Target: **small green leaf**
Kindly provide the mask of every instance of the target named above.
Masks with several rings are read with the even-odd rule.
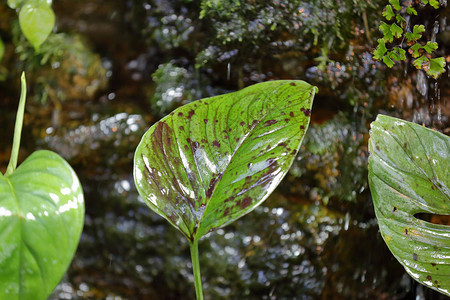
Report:
[[[377,60],[381,60],[387,51],[387,49],[385,45],[385,41],[382,39],[378,39],[378,45],[376,49],[374,50],[373,55],[374,53],[373,58]]]
[[[414,25],[412,33],[406,33],[405,36],[408,42],[416,41],[422,37],[422,32],[426,31],[425,30],[424,25]]]
[[[427,286],[450,297],[450,226],[434,224],[415,218],[418,213],[427,213],[443,215],[450,215],[450,138],[436,131],[428,129],[422,126],[395,118],[379,115],[371,125],[369,144],[369,183],[376,215],[382,237],[392,253],[414,279]]]
[[[404,28],[406,25],[406,21],[402,16],[398,14],[397,16],[396,14],[396,20],[400,27]]]
[[[4,54],[4,44],[1,38],[0,39],[0,63],[2,59]]]
[[[383,58],[383,62],[390,68],[392,68],[394,64],[394,63],[390,57],[390,55],[385,55]]]
[[[406,58],[406,51],[403,49],[399,47],[395,47],[393,48],[393,52],[394,52],[398,55],[399,59],[396,59],[400,61],[401,60],[405,60]]]
[[[422,45],[420,43],[416,43],[410,47],[408,51],[413,57],[414,58],[416,58],[420,56],[422,51],[419,50],[423,48]]]
[[[28,1],[20,10],[19,15],[19,21],[21,29],[26,38],[32,44],[36,51],[38,50],[40,46],[47,38],[53,29],[55,22],[55,16],[53,11],[49,5],[44,2],[41,2],[37,4],[32,1]]]
[[[382,21],[381,20],[379,28],[382,32],[384,36],[383,39],[387,42],[392,42],[393,40],[393,34],[391,31],[391,26]]]
[[[437,79],[441,74],[445,72],[445,64],[446,66],[445,58],[443,57],[437,57],[439,58],[430,59],[430,62],[429,69],[426,71],[428,75],[432,76],[435,79]]]
[[[429,3],[433,8],[438,9],[440,4],[439,1],[435,0],[429,0]]]
[[[395,36],[396,38],[400,38],[401,37],[403,33],[403,29],[400,27],[395,23],[393,23],[392,25],[391,23],[390,29],[394,37]]]
[[[136,150],[134,161],[134,176],[137,189],[148,206],[182,232],[190,242],[197,240],[210,231],[228,224],[251,211],[265,200],[278,184],[287,172],[296,155],[309,123],[313,97],[318,89],[302,81],[271,81],[254,85],[237,92],[196,101],[179,108],[152,126],[144,135]]]
[[[386,6],[382,14],[386,19],[390,21],[395,15],[395,14],[391,5],[386,5]]]
[[[425,68],[423,69],[427,70],[429,66],[429,59],[424,55],[421,56],[415,60],[414,59],[413,65],[418,69],[420,69]]]
[[[395,10],[401,10],[401,6],[400,5],[399,0],[389,0],[389,3],[393,5],[391,6],[393,6]]]
[[[429,40],[425,46],[423,46],[423,48],[426,52],[431,53],[435,51],[438,47],[438,44],[435,42],[431,42]]]
[[[407,14],[412,15],[417,15],[417,12],[413,7],[409,6],[406,8]]]

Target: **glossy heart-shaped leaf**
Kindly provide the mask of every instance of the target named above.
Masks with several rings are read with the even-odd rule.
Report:
[[[237,92],[196,101],[179,108],[155,124],[145,133],[135,153],[134,168],[135,183],[140,194],[149,206],[182,232],[190,241],[197,240],[211,230],[228,224],[252,210],[268,197],[285,175],[297,153],[301,142],[309,124],[312,102],[317,89],[304,81],[272,81],[254,85]]]
[[[47,38],[52,31],[55,24],[55,16],[51,6],[44,1],[29,1],[21,7],[19,14],[19,21],[21,29],[23,33],[27,39],[33,46],[37,51],[40,46]]]
[[[84,221],[84,203],[81,185],[75,173],[67,162],[54,152],[42,150],[33,153],[9,176],[0,175],[0,299],[47,299],[61,279],[70,263],[77,247]]]
[[[450,226],[435,224],[416,218],[417,213],[427,213],[445,215],[450,215],[450,138],[438,132],[413,123],[390,117],[379,115],[376,121],[372,123],[369,144],[370,156],[369,161],[369,181],[376,213],[381,233],[390,250],[397,259],[414,279],[433,289],[450,296]]]

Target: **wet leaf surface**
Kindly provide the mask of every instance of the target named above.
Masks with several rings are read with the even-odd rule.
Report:
[[[33,153],[9,176],[0,175],[0,299],[46,299],[60,281],[71,261],[77,247],[84,221],[84,201],[81,185],[75,173],[65,160],[53,152],[40,150]]]
[[[272,81],[251,86],[238,92],[195,101],[176,110],[152,126],[143,137],[136,151],[134,172],[136,185],[140,194],[151,208],[166,219],[183,233],[190,240],[197,239],[212,230],[230,223],[254,209],[272,192],[285,175],[297,153],[301,142],[309,124],[312,102],[316,88],[302,81]]]
[[[414,279],[433,289],[450,296],[450,226],[429,223],[414,216],[420,213],[428,213],[442,215],[450,215],[450,178],[449,174],[450,158],[450,140],[447,136],[419,125],[394,118],[379,115],[377,119],[371,126],[371,135],[369,143],[370,156],[369,163],[369,179],[375,210],[383,238],[391,251],[397,259]]]

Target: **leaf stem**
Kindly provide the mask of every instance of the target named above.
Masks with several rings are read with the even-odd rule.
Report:
[[[191,259],[193,267],[194,283],[195,281],[196,299],[198,300],[203,300],[203,294],[201,278],[199,260],[198,244],[198,240],[194,239],[190,244]]]
[[[10,160],[6,171],[4,176],[8,176],[13,173],[17,166],[18,156],[20,146],[21,134],[23,125],[23,121],[24,111],[26,99],[26,91],[27,93],[25,74],[26,73],[22,72],[21,79],[21,93],[19,102],[19,106],[17,111],[15,127],[14,132],[13,142]]]

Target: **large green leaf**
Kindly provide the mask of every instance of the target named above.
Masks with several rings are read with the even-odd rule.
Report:
[[[139,192],[148,205],[177,228],[191,241],[198,239],[209,231],[232,222],[252,210],[268,197],[285,175],[297,153],[301,142],[309,124],[312,102],[317,89],[304,81],[272,81],[254,85],[237,92],[196,101],[179,108],[152,126],[144,135],[136,151],[134,161],[134,170],[135,182]]]
[[[84,203],[82,189],[75,173],[67,162],[54,152],[43,150],[32,153],[10,176],[4,176],[0,174],[0,299],[46,299],[51,293],[61,279],[70,263],[77,247],[84,221]]]
[[[44,1],[29,1],[20,9],[19,16],[19,21],[22,32],[35,49],[38,50],[40,46],[47,38],[51,32],[54,26],[55,22],[55,16],[51,6]]]
[[[429,287],[450,296],[450,226],[429,223],[414,216],[419,213],[427,213],[445,215],[450,215],[450,138],[438,132],[413,123],[390,117],[379,115],[376,121],[372,123],[369,145],[370,156],[369,161],[369,181],[376,213],[381,233],[387,245],[396,258],[413,278]]]

